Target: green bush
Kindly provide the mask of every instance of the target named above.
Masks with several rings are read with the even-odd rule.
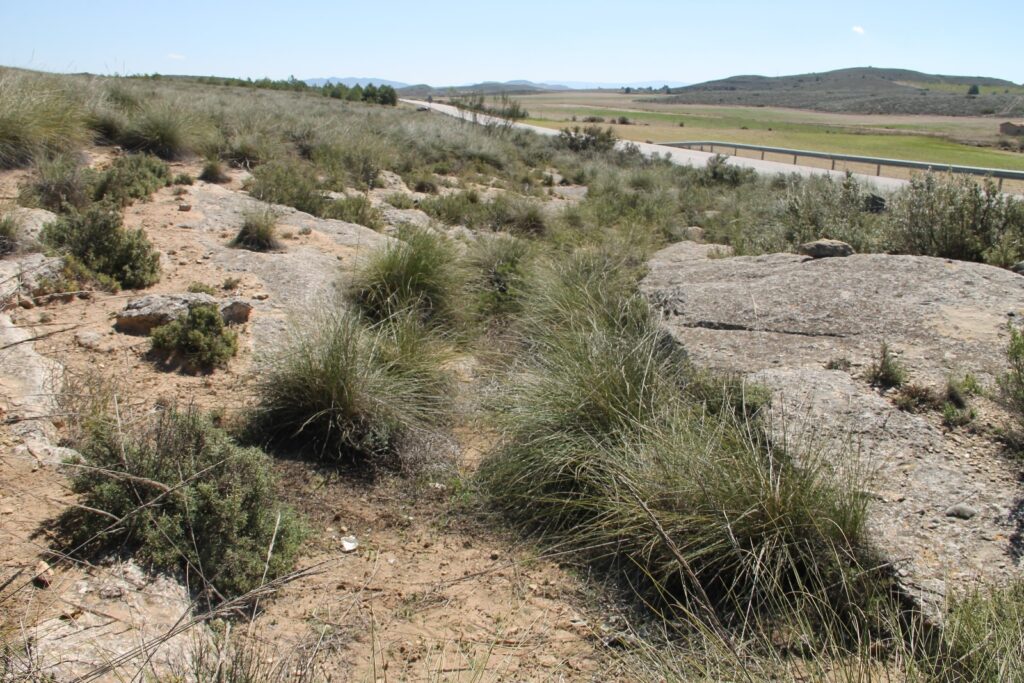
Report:
[[[89,204],[95,191],[96,175],[92,170],[84,167],[70,156],[58,155],[50,158],[41,158],[36,161],[32,178],[24,183],[19,190],[19,201],[24,205],[37,207],[56,212],[61,212],[72,209],[81,209]]]
[[[15,168],[28,165],[36,160],[79,150],[88,140],[83,106],[58,78],[7,71],[0,75],[0,168]]]
[[[230,178],[225,171],[222,163],[216,159],[212,159],[205,162],[201,173],[199,179],[209,183],[222,184],[228,182]]]
[[[180,173],[174,177],[172,182],[176,185],[189,186],[193,185],[195,180],[190,174],[186,173]]]
[[[603,130],[598,126],[593,125],[582,129],[578,126],[561,130],[558,137],[559,144],[569,150],[575,152],[589,152],[602,153],[610,151],[614,148],[617,138],[610,127]]]
[[[817,177],[805,179],[788,193],[783,219],[786,230],[785,238],[791,249],[803,243],[824,238],[840,240],[849,243],[857,252],[868,253],[879,251],[883,244],[880,216],[865,211],[866,196],[860,184],[850,174],[839,184],[829,177]]]
[[[517,313],[521,310],[526,280],[526,266],[531,252],[528,242],[512,237],[490,239],[479,239],[472,246],[468,255],[468,264],[471,274],[469,288],[475,297],[478,317],[486,318],[503,318]]]
[[[94,424],[80,450],[81,460],[73,471],[73,488],[83,506],[72,507],[60,518],[60,525],[70,540],[73,555],[92,556],[131,548],[139,559],[159,570],[185,570],[190,584],[202,586],[209,602],[238,597],[291,570],[304,532],[295,515],[278,502],[268,456],[256,449],[239,447],[194,408],[182,411],[172,408],[158,411],[146,424],[126,432],[112,420]]]
[[[95,190],[95,200],[106,201],[122,206],[127,206],[134,200],[147,198],[157,190],[172,183],[169,167],[162,161],[148,154],[129,154],[116,159],[110,167],[100,175]]]
[[[148,287],[158,281],[160,273],[159,258],[141,229],[132,231],[123,228],[120,212],[104,204],[94,204],[82,211],[72,211],[44,227],[40,236],[44,243],[71,256],[92,272],[112,279],[122,287],[133,289]]]
[[[272,440],[307,445],[320,457],[330,460],[353,459],[386,459],[394,455],[402,440],[416,431],[443,422],[450,399],[450,380],[441,367],[446,355],[438,342],[415,318],[403,316],[368,325],[356,315],[331,311],[319,313],[314,320],[294,329],[291,340],[259,373],[258,392],[260,402],[255,417],[255,428]]]
[[[381,212],[373,206],[367,197],[359,195],[333,200],[325,202],[319,213],[321,217],[340,220],[361,225],[373,229],[378,230],[383,227],[384,222]]]
[[[521,198],[513,198],[506,194],[498,196],[491,202],[484,205],[486,212],[486,222],[492,230],[506,230],[516,235],[539,236],[545,233],[547,229],[547,222],[542,207],[536,202]]]
[[[1006,353],[1009,369],[1000,379],[1000,387],[1002,395],[1017,423],[1017,430],[1024,434],[1024,332],[1010,325],[1009,330],[1010,338]]]
[[[937,175],[929,173],[912,177],[909,185],[893,197],[889,221],[889,247],[893,252],[925,255],[1008,266],[1024,257],[1024,204],[1001,193],[990,180],[980,183],[965,175]]]
[[[906,371],[893,354],[887,344],[883,342],[880,347],[878,358],[867,370],[867,378],[871,384],[887,389],[901,387],[906,381]]]
[[[475,227],[481,224],[486,210],[477,191],[472,190],[441,196],[427,198],[421,201],[419,208],[433,218],[448,225],[464,225],[468,227]]]
[[[213,296],[217,296],[219,292],[214,286],[199,282],[193,282],[188,285],[187,290],[190,293],[204,293]]]
[[[416,207],[416,203],[412,197],[402,192],[395,192],[388,195],[385,199],[386,202],[393,207],[399,209],[412,209]]]
[[[152,350],[174,364],[180,362],[183,368],[191,372],[208,372],[216,368],[223,368],[237,352],[237,334],[225,326],[217,304],[192,304],[185,317],[155,328],[151,334]]]
[[[462,318],[463,273],[452,245],[443,237],[425,230],[408,228],[400,232],[399,239],[373,252],[359,268],[348,291],[348,298],[370,320],[379,322],[407,312],[429,326],[454,327]]]
[[[230,244],[234,247],[260,252],[281,250],[282,246],[276,235],[277,213],[271,208],[247,211],[243,215],[243,224],[236,236]]]
[[[271,203],[286,205],[313,215],[319,215],[325,203],[313,165],[295,160],[274,160],[259,166],[253,170],[253,177],[247,188],[253,197]]]

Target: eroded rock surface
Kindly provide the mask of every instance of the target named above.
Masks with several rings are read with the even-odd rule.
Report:
[[[867,488],[871,498],[869,532],[875,547],[893,564],[903,589],[937,619],[946,595],[980,581],[999,581],[1020,572],[1022,489],[1018,472],[993,439],[943,430],[937,416],[903,412],[865,380],[863,371],[874,361],[884,340],[896,351],[912,382],[942,390],[948,378],[970,373],[989,382],[1004,371],[1008,323],[1024,313],[1024,280],[1014,273],[988,266],[927,257],[868,255],[815,259],[789,254],[722,258],[716,247],[683,242],[656,254],[642,289],[664,312],[666,325],[698,364],[743,374],[773,391],[771,423],[775,436],[800,457],[825,456],[842,468],[854,463],[869,473]],[[970,507],[975,515],[948,514],[958,506]],[[825,369],[849,366],[849,371]]]
[[[164,325],[187,315],[190,307],[194,305],[217,305],[225,324],[241,324],[248,321],[252,308],[252,304],[239,298],[219,299],[205,293],[182,293],[169,295],[149,295],[130,300],[123,310],[117,315],[115,326],[118,331],[129,334],[142,335],[149,334],[153,328]]]

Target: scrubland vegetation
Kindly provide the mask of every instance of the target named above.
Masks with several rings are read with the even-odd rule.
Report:
[[[228,165],[252,170],[248,191],[257,199],[376,228],[383,224],[379,213],[361,193],[378,186],[381,170],[393,171],[421,193],[418,206],[440,224],[467,226],[477,235],[467,247],[436,228],[399,229],[394,241],[364,258],[342,294],[301,318],[284,347],[261,361],[252,413],[229,435],[195,409],[164,408],[124,430],[106,404],[83,429],[72,483],[83,504],[62,518],[66,552],[81,556],[126,549],[155,568],[184,571],[213,602],[237,597],[290,570],[302,549],[303,523],[278,501],[273,479],[273,454],[393,468],[410,444],[455,422],[453,358],[478,354],[486,386],[474,400],[496,443],[462,485],[473,503],[460,509],[556,551],[633,597],[666,636],[642,641],[622,656],[637,678],[656,680],[810,678],[863,681],[882,671],[907,680],[1007,680],[1023,665],[1020,587],[973,595],[950,606],[949,627],[935,636],[893,596],[890,568],[878,565],[865,534],[866,497],[855,471],[838,471],[828,458],[795,457],[771,438],[762,415],[767,398],[760,388],[694,366],[637,290],[648,257],[690,225],[742,255],[784,251],[821,236],[842,239],[861,251],[922,254],[1009,266],[1024,257],[1024,205],[971,180],[925,175],[889,198],[883,212],[855,180],[763,178],[716,161],[699,170],[644,157],[599,128],[572,130],[550,141],[512,129],[490,128],[310,94],[117,79],[62,79],[10,72],[0,75],[0,164],[33,169],[21,200],[59,212],[42,241],[111,287],[142,288],[157,282],[159,264],[144,234],[123,229],[120,210],[170,182],[164,160],[194,155],[208,159],[200,179],[218,183]],[[193,307],[186,318],[154,332],[153,349],[183,354],[200,369],[223,365],[238,343],[213,307]],[[235,245],[260,251],[277,248],[271,210],[247,217]],[[99,173],[84,167],[77,154],[89,139],[130,151]],[[1020,410],[1022,342],[1015,331],[1006,393]],[[887,387],[903,384],[896,362],[883,347],[872,378]],[[556,175],[562,185],[587,185],[583,201],[551,209]],[[16,229],[5,217],[0,241]]]

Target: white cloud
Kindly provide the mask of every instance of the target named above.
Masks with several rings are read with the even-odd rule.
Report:
[[[185,55],[177,53],[170,53],[165,56],[170,60],[181,61],[186,59]]]
[[[864,35],[865,33],[865,28],[859,25],[854,25],[851,30],[855,33],[859,35]]]

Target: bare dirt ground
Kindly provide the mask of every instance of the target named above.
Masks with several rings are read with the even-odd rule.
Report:
[[[298,567],[312,570],[263,603],[253,622],[235,625],[234,632],[260,644],[268,660],[316,660],[332,680],[608,680],[608,654],[601,641],[616,621],[593,604],[584,579],[528,547],[516,547],[465,509],[464,475],[469,474],[487,440],[468,426],[436,451],[448,466],[417,476],[387,474],[373,478],[299,461],[277,460],[281,491],[308,519],[311,536]],[[279,316],[274,294],[286,285],[241,269],[224,245],[234,233],[230,226],[202,225],[205,194],[222,192],[199,181],[178,197],[170,186],[125,211],[125,226],[142,229],[162,255],[162,281],[144,293],[178,293],[197,282],[218,287],[231,278],[239,280],[229,294],[256,301],[253,320],[240,329],[240,351],[228,368],[202,377],[163,371],[147,358],[149,339],[114,332],[114,314],[140,292],[102,293],[10,312],[13,324],[40,338],[32,344],[42,356],[58,360],[80,391],[104,382],[119,388],[124,414],[167,400],[238,414],[252,402],[252,374],[257,371],[254,332],[262,318]],[[75,501],[65,472],[56,464],[24,451],[10,424],[0,425],[0,585],[5,584],[0,610],[5,633],[38,639],[33,652],[40,666],[52,666],[57,680],[69,680],[115,658],[124,647],[143,647],[163,629],[190,618],[186,596],[175,593],[173,581],[145,575],[121,562],[91,565],[48,558],[48,523]],[[285,238],[286,252],[329,256],[343,280],[372,241],[351,241],[314,229]],[[138,672],[157,673],[162,648],[180,653],[188,650],[188,637],[183,644],[167,644],[97,680],[129,680]],[[24,172],[0,173],[0,195],[12,199]],[[31,585],[44,557],[53,564],[49,588]],[[199,175],[198,163],[173,164],[172,172]],[[360,547],[348,553],[339,539],[355,535]],[[227,189],[240,194],[242,172],[235,171]],[[100,166],[110,155],[98,149],[91,157]],[[66,431],[69,425],[58,413],[51,419]],[[69,644],[64,651],[47,633]]]

